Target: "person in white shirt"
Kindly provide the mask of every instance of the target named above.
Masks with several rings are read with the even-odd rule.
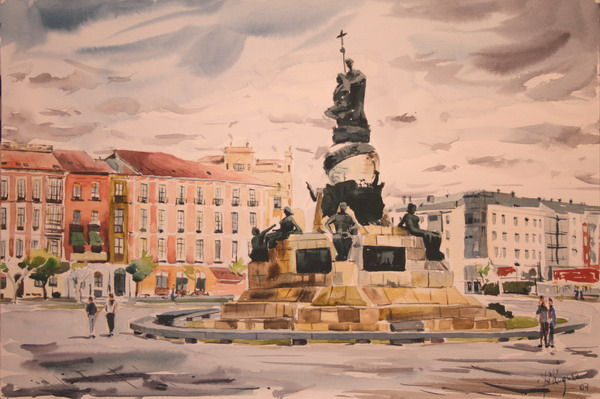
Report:
[[[117,309],[117,304],[114,298],[114,297],[113,293],[109,294],[109,298],[104,308],[106,311],[106,315],[109,331],[109,337],[113,336],[113,332],[115,323],[115,316]]]

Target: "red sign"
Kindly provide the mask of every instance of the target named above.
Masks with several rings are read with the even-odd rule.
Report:
[[[578,269],[561,269],[553,271],[554,280],[561,280],[575,282],[579,282],[594,283],[599,281],[600,271],[598,270],[587,268],[582,268]]]

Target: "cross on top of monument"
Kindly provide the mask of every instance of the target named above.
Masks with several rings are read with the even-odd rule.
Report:
[[[344,44],[343,39],[344,41],[344,36],[348,35],[347,34],[347,32],[344,32],[343,29],[341,29],[339,35],[335,37],[338,38],[341,40],[341,45],[340,52],[342,53],[342,57],[343,63],[344,73],[346,73],[345,51]]]

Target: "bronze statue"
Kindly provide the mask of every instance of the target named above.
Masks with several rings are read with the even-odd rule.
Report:
[[[328,219],[325,225],[326,229],[333,235],[333,242],[337,252],[336,261],[343,261],[347,260],[349,251],[350,251],[352,244],[352,235],[356,235],[358,231],[357,225],[354,219],[350,215],[346,213],[347,205],[345,202],[341,202],[339,206],[339,211]],[[334,233],[329,225],[334,224],[335,228],[335,232]]]
[[[266,235],[269,231],[275,227],[275,223],[269,227],[261,232],[257,227],[252,227],[252,234],[253,236],[251,240],[252,252],[251,250],[250,256],[251,260],[257,262],[264,262],[268,261],[268,249],[266,239]]]
[[[426,248],[426,260],[439,261],[444,260],[444,254],[439,250],[441,243],[441,235],[437,232],[420,229],[419,222],[419,217],[415,215],[416,209],[416,205],[409,203],[407,208],[407,212],[403,217],[398,226],[401,227],[406,227],[410,234],[418,237],[422,237]]]
[[[292,234],[302,234],[302,229],[298,225],[293,217],[292,209],[287,205],[284,209],[284,213],[286,216],[279,221],[280,228],[268,234],[266,238],[268,243],[268,248],[275,248],[277,241],[282,241],[288,238]]]

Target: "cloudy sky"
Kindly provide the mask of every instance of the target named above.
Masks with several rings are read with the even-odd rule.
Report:
[[[600,203],[600,149],[597,63],[599,33],[599,8],[594,0],[508,0],[289,1],[95,0],[7,0],[0,4],[3,86],[3,140],[54,144],[57,148],[86,150],[94,157],[106,156],[114,148],[168,152],[190,160],[218,152],[229,143],[240,146],[249,141],[261,157],[280,156],[289,145],[294,150],[297,206],[309,205],[303,181],[325,184],[321,160],[331,141],[331,122],[322,113],[330,104],[336,76],[343,69],[336,36],[341,28],[348,32],[345,41],[347,53],[367,77],[366,114],[372,129],[372,144],[379,150],[387,205],[403,195],[443,194],[478,189],[514,191],[519,195]]]

